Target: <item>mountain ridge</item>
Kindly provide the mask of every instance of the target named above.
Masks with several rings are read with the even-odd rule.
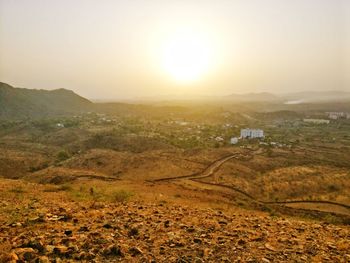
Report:
[[[85,98],[81,97],[73,91],[65,89],[60,89],[52,90],[16,88],[6,83],[0,82],[0,119],[15,118],[13,119],[31,117],[43,117],[55,115],[59,115],[83,111],[87,110],[93,103]]]
[[[93,102],[75,93],[74,91],[63,88],[53,90],[35,89],[18,88],[2,82],[0,82],[0,119],[18,119],[41,118],[74,114],[90,111],[97,111],[105,113],[119,111],[122,109],[129,108],[134,105],[132,108],[143,108],[139,105],[147,105],[151,102],[160,102],[156,100],[130,101],[128,103],[117,102],[112,103],[102,102]],[[305,91],[285,94],[276,94],[268,92],[249,93],[241,94],[234,93],[226,96],[207,96],[205,97],[197,96],[187,101],[196,102],[223,102],[227,104],[236,103],[240,104],[257,103],[261,103],[264,105],[274,105],[282,108],[284,105],[303,104],[310,105],[320,103],[345,103],[350,102],[350,92],[344,91]],[[168,101],[182,102],[178,97],[169,97]]]

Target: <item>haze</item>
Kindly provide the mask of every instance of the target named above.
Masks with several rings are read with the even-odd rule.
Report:
[[[23,1],[0,0],[0,80],[19,87],[43,89],[67,88],[91,99],[124,99],[171,95],[204,95],[219,96],[232,93],[263,92],[283,93],[308,90],[341,90],[350,91],[350,2],[346,0],[306,0],[192,1],[148,1],[144,0],[124,1],[41,0]]]

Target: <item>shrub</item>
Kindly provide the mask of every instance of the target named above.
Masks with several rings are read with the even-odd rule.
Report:
[[[328,186],[328,190],[331,192],[336,192],[341,190],[341,189],[338,185],[332,184]]]
[[[128,201],[133,195],[133,193],[125,190],[119,190],[113,193],[113,200],[117,202],[121,202],[122,203]]]
[[[65,184],[63,185],[62,185],[58,187],[58,191],[72,191],[73,189],[71,185]]]
[[[63,161],[69,159],[70,156],[69,155],[66,151],[60,151],[57,155],[57,161]]]
[[[15,187],[11,189],[10,188],[10,192],[18,194],[21,194],[27,192],[20,186],[16,187]]]

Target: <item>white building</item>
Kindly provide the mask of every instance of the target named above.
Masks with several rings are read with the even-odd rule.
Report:
[[[346,113],[344,112],[326,112],[326,113],[330,119],[336,120],[340,118],[344,118],[346,117]]]
[[[233,137],[230,139],[230,143],[233,144],[237,144],[239,140],[237,137]]]
[[[241,129],[241,138],[263,138],[264,136],[264,131],[260,129],[251,129],[247,128],[249,129]]]

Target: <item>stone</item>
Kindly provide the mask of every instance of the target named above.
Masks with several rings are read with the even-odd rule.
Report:
[[[165,247],[162,246],[158,249],[160,250],[159,253],[161,254],[165,254]]]
[[[238,245],[242,246],[247,243],[246,242],[246,241],[242,239],[239,239],[237,243]]]
[[[45,248],[48,253],[52,253],[55,247],[56,246],[51,245],[47,245]]]
[[[205,258],[206,258],[210,255],[211,251],[209,248],[207,248],[203,249],[201,252],[200,250],[200,255]]]
[[[20,260],[30,261],[30,260],[34,259],[35,255],[35,250],[32,248],[18,248],[13,251],[17,254]]]
[[[87,252],[81,252],[78,256],[79,260],[91,260],[95,258],[96,257],[93,253]]]
[[[142,255],[143,253],[141,249],[137,247],[132,247],[129,249],[129,253],[133,256]]]
[[[203,263],[204,261],[200,258],[196,257],[194,260],[194,263]]]
[[[193,242],[197,244],[201,244],[202,242],[202,240],[198,238],[194,238],[193,241]]]
[[[8,254],[5,259],[7,261],[12,261],[17,262],[15,261],[19,260],[19,258],[16,253],[12,252]]]
[[[164,223],[164,227],[168,228],[169,226],[170,228],[170,221],[168,220],[167,219]]]
[[[35,249],[39,251],[39,252],[43,252],[45,249],[43,242],[40,240],[32,239],[28,242],[23,244],[22,247],[27,247]]]
[[[53,253],[57,255],[63,256],[67,253],[68,249],[68,247],[60,245],[61,246],[55,246],[53,249]]]
[[[123,254],[120,247],[116,245],[111,245],[109,246],[103,250],[103,254],[106,256],[119,256],[119,257],[123,256]]]
[[[266,248],[271,251],[277,252],[278,251],[275,247],[268,243],[265,244],[265,248]]]
[[[128,233],[129,237],[136,236],[139,234],[139,230],[135,227],[134,227],[130,229]]]
[[[112,228],[112,225],[108,223],[107,223],[103,225],[103,228],[110,229]]]
[[[39,263],[50,263],[50,261],[48,257],[46,256],[42,256],[38,258],[37,261]]]
[[[192,226],[188,228],[187,227],[187,232],[191,233],[195,232],[195,228]]]
[[[78,231],[81,232],[85,232],[89,231],[88,227],[87,226],[84,226],[80,227]]]
[[[65,230],[64,233],[65,235],[70,236],[71,236],[73,232],[71,231],[73,230]]]

